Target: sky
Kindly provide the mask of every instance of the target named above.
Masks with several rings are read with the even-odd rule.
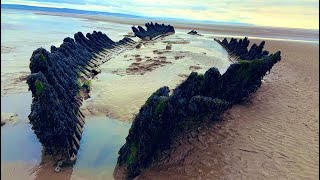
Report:
[[[208,21],[231,22],[250,24],[260,26],[285,27],[292,28],[319,29],[319,0],[233,0],[104,0],[106,1],[100,0],[1,0],[1,4],[16,4],[37,6],[44,7],[66,8],[82,10],[87,10],[135,15],[151,17],[175,18],[201,21]]]

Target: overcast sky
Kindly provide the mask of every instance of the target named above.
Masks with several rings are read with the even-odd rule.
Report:
[[[262,26],[290,27],[297,28],[318,29],[319,23],[319,0],[233,0],[104,0],[106,1],[98,0],[1,0],[1,4],[17,4],[38,6],[76,9],[118,13],[156,17],[167,17],[194,20],[233,22],[247,23]]]

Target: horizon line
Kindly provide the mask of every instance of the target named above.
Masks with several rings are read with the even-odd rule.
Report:
[[[215,21],[205,20],[195,20],[187,19],[162,17],[137,15],[123,13],[113,12],[109,12],[90,10],[84,10],[71,8],[55,7],[36,6],[32,5],[16,4],[5,3],[1,3],[1,8],[5,9],[24,10],[34,10],[46,12],[60,12],[72,14],[87,15],[97,15],[108,16],[125,17],[141,19],[147,18],[156,19],[174,20],[187,23],[195,23],[206,24],[210,23],[214,24],[227,26],[234,25],[242,26],[247,27],[252,27],[261,28],[266,27],[280,29],[294,29],[310,31],[318,31],[319,33],[319,28],[317,29],[313,29],[290,27],[265,26],[251,24],[249,23],[236,22],[226,21],[219,21],[213,20]]]

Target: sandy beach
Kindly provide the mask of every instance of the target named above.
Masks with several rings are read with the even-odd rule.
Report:
[[[7,141],[1,143],[1,176],[5,179],[15,178],[38,179],[48,175],[52,178],[77,179],[111,179],[119,148],[123,145],[133,117],[155,89],[167,84],[172,89],[194,71],[202,73],[212,66],[218,67],[223,73],[229,64],[226,53],[212,38],[248,36],[251,42],[259,43],[262,39],[266,41],[265,49],[271,52],[281,51],[282,59],[265,78],[261,88],[254,94],[249,102],[234,106],[224,113],[222,120],[213,125],[197,129],[178,140],[170,153],[171,158],[163,160],[141,174],[137,179],[303,179],[318,179],[319,175],[319,43],[319,31],[312,30],[260,27],[225,26],[221,25],[194,25],[176,22],[170,22],[176,29],[176,34],[143,48],[122,53],[101,66],[102,73],[92,80],[91,98],[85,101],[82,107],[87,117],[77,164],[72,168],[67,168],[61,175],[54,172],[52,162],[41,155],[41,145],[32,131],[27,117],[30,112],[31,96],[24,78],[29,72],[29,59],[34,49],[40,47],[49,48],[51,44],[60,45],[64,37],[71,36],[77,31],[90,32],[97,30],[104,32],[114,40],[118,40],[131,31],[130,26],[142,24],[148,20],[102,17],[98,16],[78,15],[33,12],[22,13],[25,17],[30,16],[27,22],[33,24],[32,18],[51,19],[60,26],[43,26],[46,22],[41,22],[39,26],[30,27],[30,34],[24,35],[20,32],[29,26],[12,25],[8,22],[1,24],[1,28],[7,33],[5,37],[16,36],[15,40],[8,38],[1,40],[1,65],[6,65],[1,68],[1,89],[2,103],[6,108],[1,113],[17,113],[17,122],[8,121],[1,129],[1,139]],[[202,37],[186,35],[192,29],[198,30]],[[172,49],[164,54],[168,41],[172,43]],[[22,145],[25,149],[25,153],[17,154]],[[73,27],[65,26],[70,23],[75,23]],[[48,29],[53,36],[46,36]],[[181,39],[187,42],[177,43]],[[12,137],[10,142],[7,137]]]
[[[248,103],[234,106],[224,114],[223,121],[216,124],[191,133],[177,142],[176,146],[169,155],[173,158],[167,159],[140,175],[138,179],[190,179],[194,178],[211,179],[317,179],[319,175],[319,78],[319,44],[314,44],[279,41],[266,41],[266,49],[271,51],[282,50],[282,61],[274,66],[270,74],[266,76],[260,89],[256,92]]]

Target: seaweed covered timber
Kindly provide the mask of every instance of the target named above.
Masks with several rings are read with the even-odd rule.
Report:
[[[217,39],[213,39],[226,49],[230,56],[232,58],[236,60],[242,59],[243,60],[248,60],[259,59],[268,55],[269,53],[269,51],[263,50],[265,43],[265,41],[262,41],[259,45],[255,44],[254,43],[248,51],[248,47],[250,42],[246,36],[244,39],[240,39],[239,42],[237,39],[231,38],[230,42],[225,38],[221,41]]]
[[[198,31],[192,30],[186,34],[194,35],[203,36],[197,32]]]
[[[202,124],[212,122],[219,119],[220,115],[234,104],[242,102],[248,98],[250,94],[255,92],[261,85],[261,81],[268,71],[270,71],[274,64],[281,60],[280,51],[273,54],[261,56],[261,50],[251,52],[249,59],[243,59],[231,65],[222,76],[218,69],[213,67],[206,71],[205,75],[192,72],[186,80],[173,91],[172,95],[169,95],[169,87],[162,87],[152,94],[140,110],[138,114],[134,119],[125,143],[119,151],[119,155],[116,169],[114,173],[115,178],[124,179],[132,179],[141,173],[142,170],[148,168],[153,164],[161,157],[163,157],[170,148],[177,137],[185,132]],[[248,46],[249,41],[245,38],[232,47],[229,52],[244,58],[242,51],[238,50]],[[260,57],[253,59],[251,57]],[[236,43],[236,40],[231,41]]]
[[[137,28],[133,26],[132,29],[133,33],[134,31],[135,36],[139,37],[141,39],[146,40],[150,40],[158,37],[164,35],[170,35],[175,33],[174,27],[170,25],[166,25],[162,24],[161,25],[157,23],[153,24],[151,21],[151,23],[147,23],[145,24],[146,28],[146,31],[143,27],[139,26]]]
[[[31,57],[29,66],[31,73],[27,78],[27,83],[32,93],[33,98],[29,117],[32,128],[43,146],[45,154],[52,155],[64,162],[74,162],[79,147],[84,125],[84,116],[79,109],[85,96],[90,90],[90,78],[99,73],[98,66],[111,58],[111,54],[119,53],[128,48],[132,48],[136,43],[132,40],[128,38],[124,38],[118,42],[114,42],[106,35],[100,32],[93,31],[93,33],[87,33],[85,37],[81,32],[74,34],[74,39],[68,37],[64,39],[60,47],[51,46],[51,53],[42,48],[35,49]]]

